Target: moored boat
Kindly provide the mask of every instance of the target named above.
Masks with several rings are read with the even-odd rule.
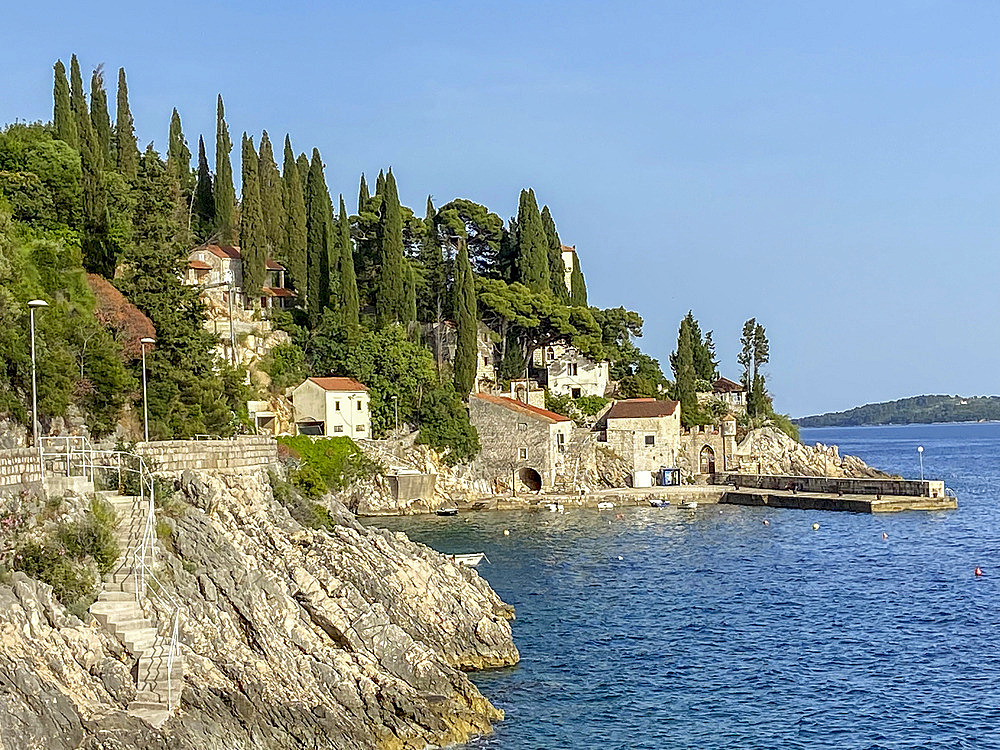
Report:
[[[435,511],[436,515],[441,516],[456,516],[458,513],[458,509],[455,507],[442,507]]]
[[[485,559],[489,562],[484,552],[480,552],[478,553],[471,553],[450,555],[449,558],[457,564],[472,567],[477,566],[481,561]]]

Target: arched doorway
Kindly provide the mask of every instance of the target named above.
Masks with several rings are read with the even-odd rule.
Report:
[[[540,475],[536,470],[526,467],[518,470],[518,477],[522,484],[522,488],[532,492],[536,492],[542,489],[542,480]]]
[[[716,469],[715,458],[715,451],[711,446],[705,445],[700,452],[700,474],[710,474],[715,473]]]

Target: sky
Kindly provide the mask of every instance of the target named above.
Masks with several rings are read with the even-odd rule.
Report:
[[[738,380],[739,336],[745,319],[754,317],[766,327],[772,351],[766,373],[777,410],[799,416],[924,393],[997,394],[1000,365],[1000,4],[990,1],[762,2],[320,2],[249,0],[154,3],[54,1],[7,6],[0,29],[0,123],[51,119],[52,64],[76,52],[86,73],[103,63],[113,106],[116,71],[125,67],[139,140],[165,149],[171,109],[177,107],[193,151],[200,133],[213,156],[216,94],[222,93],[233,139],[267,130],[276,143],[288,132],[297,151],[321,149],[330,188],[355,206],[360,174],[392,166],[403,201],[421,214],[428,193],[438,205],[461,196],[485,204],[505,218],[516,213],[519,190],[530,186],[551,210],[564,243],[577,246],[592,305],[636,309],[646,321],[640,346],[667,366],[680,318],[690,309],[715,339],[723,374]]]

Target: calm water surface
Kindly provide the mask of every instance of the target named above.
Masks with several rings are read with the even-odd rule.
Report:
[[[941,478],[959,494],[959,511],[878,516],[812,511],[704,506],[693,512],[636,508],[607,512],[575,510],[561,516],[548,513],[493,513],[452,518],[388,519],[378,521],[445,552],[486,551],[492,563],[479,568],[500,595],[518,609],[513,632],[523,660],[517,667],[472,676],[484,694],[507,713],[494,735],[469,744],[477,750],[735,748],[871,748],[1000,748],[1000,526],[995,508],[1000,495],[1000,424],[804,429],[803,440],[837,445],[881,468],[910,477],[920,477],[916,447],[923,444],[926,476]],[[985,578],[972,576],[976,565],[983,567]]]

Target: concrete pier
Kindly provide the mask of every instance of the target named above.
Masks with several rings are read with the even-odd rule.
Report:
[[[727,490],[719,501],[722,504],[784,508],[872,513],[895,512],[909,510],[947,510],[957,508],[957,498],[945,495],[932,497],[926,496],[880,495],[843,495],[813,492],[795,492],[779,490],[761,490],[742,488]]]

